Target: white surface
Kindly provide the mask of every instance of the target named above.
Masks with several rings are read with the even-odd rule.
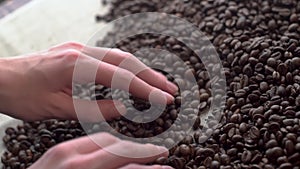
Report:
[[[4,144],[2,140],[2,139],[5,134],[5,129],[8,127],[16,127],[17,125],[22,123],[21,121],[17,120],[14,119],[4,115],[0,114],[0,155],[1,157],[5,150],[5,148]],[[0,168],[2,168],[2,164],[0,161]]]
[[[108,11],[101,5],[100,0],[32,0],[31,2],[20,8],[13,13],[0,20],[0,57],[7,57],[25,54],[46,49],[53,45],[54,45],[68,41],[77,41],[83,43],[87,43],[88,41],[99,28],[103,26],[103,23],[96,23],[94,18],[96,14]],[[0,157],[4,150],[2,139],[6,128],[10,126],[15,126],[21,122],[11,118],[0,114]],[[0,168],[2,168],[2,164],[0,162]]]
[[[102,24],[96,23],[95,16],[98,13],[106,12],[108,10],[101,5],[100,0],[33,0],[13,13],[0,20],[0,57],[5,57],[18,55],[46,49],[53,45],[68,41],[76,41],[86,43],[89,39],[98,29]]]
[[[2,139],[5,134],[5,129],[8,127],[16,127],[17,125],[22,123],[21,121],[17,120],[14,119],[4,115],[0,114],[0,132],[1,130],[0,135],[1,140],[0,143],[0,154],[2,155],[4,151],[4,147]],[[1,167],[1,162],[0,164],[0,169]]]

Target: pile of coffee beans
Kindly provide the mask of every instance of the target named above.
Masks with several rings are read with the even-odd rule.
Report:
[[[18,125],[17,128],[6,128],[6,134],[3,138],[3,142],[5,143],[7,150],[2,156],[1,159],[5,169],[25,169],[32,165],[36,161],[51,147],[61,142],[82,136],[86,135],[81,128],[80,124],[76,121],[67,121],[50,120],[46,121],[40,122],[25,123],[22,125]]]
[[[226,102],[220,122],[215,130],[206,130],[207,135],[202,134],[206,123],[200,118],[206,112],[213,100],[211,90],[211,86],[214,81],[210,76],[204,64],[198,59],[193,51],[175,38],[163,35],[141,34],[130,37],[117,43],[115,47],[133,53],[147,64],[151,65],[156,56],[151,56],[144,53],[139,54],[138,51],[143,48],[165,49],[180,57],[191,68],[185,72],[171,59],[155,62],[156,66],[164,67],[168,66],[173,67],[176,75],[166,74],[169,79],[179,86],[186,86],[196,91],[179,91],[173,104],[167,106],[163,114],[153,122],[139,124],[128,120],[122,117],[109,122],[114,131],[130,137],[151,137],[162,133],[176,123],[174,119],[179,118],[183,120],[195,118],[194,131],[190,136],[179,132],[185,129],[185,126],[180,126],[170,134],[170,139],[162,140],[166,146],[174,143],[173,135],[182,134],[182,140],[170,150],[170,157],[157,159],[154,163],[170,165],[178,169],[184,168],[189,169],[219,168],[224,169],[239,168],[260,169],[264,168],[269,169],[299,169],[300,163],[300,38],[300,1],[294,0],[247,0],[243,1],[233,0],[172,0],[168,1],[148,0],[112,0],[104,3],[110,5],[111,11],[104,16],[97,16],[96,20],[109,22],[122,16],[142,12],[162,12],[178,16],[187,20],[197,26],[205,34],[215,47],[221,60],[226,80]],[[9,150],[3,154],[1,159],[5,168],[27,168],[52,146],[60,142],[87,134],[76,121],[62,121],[52,120],[43,122],[25,123],[15,129],[9,127],[3,140]],[[92,85],[81,86],[75,89],[79,98],[88,99],[104,99],[111,98],[114,93],[121,99],[122,92],[117,90],[111,91],[105,87]],[[131,97],[129,101],[123,100],[126,105],[131,105],[138,110],[146,110],[150,107],[148,102]],[[117,26],[104,39],[98,42],[97,46],[108,46],[114,38],[114,32],[122,33],[122,28]],[[191,86],[182,79],[190,71],[196,78],[198,86]],[[93,133],[103,128],[103,123],[91,124],[87,133]],[[195,94],[202,102],[198,103],[193,99],[189,100],[187,107],[181,112],[182,103],[188,98],[193,98]],[[144,118],[136,112],[136,119]],[[129,113],[135,113],[134,109],[128,109]],[[210,123],[216,122],[212,119]]]

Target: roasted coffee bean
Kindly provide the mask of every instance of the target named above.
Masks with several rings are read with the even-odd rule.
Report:
[[[210,166],[211,169],[217,169],[221,166],[220,165],[219,161],[212,161],[211,165]]]
[[[282,155],[283,153],[283,151],[281,147],[274,147],[270,149],[269,148],[266,152],[266,157],[267,155],[268,159],[273,160],[271,159],[276,159]]]
[[[252,153],[249,151],[247,150],[243,152],[241,158],[242,162],[247,164],[248,163],[249,163],[252,157]]]
[[[266,148],[269,148],[267,149],[272,148],[278,146],[278,144],[276,140],[274,139],[270,140],[266,143]]]
[[[280,169],[289,169],[293,167],[294,166],[290,163],[284,163],[280,165],[279,168]]]
[[[183,144],[181,145],[180,145],[179,149],[180,153],[184,156],[190,155],[191,154],[191,150],[189,146]]]

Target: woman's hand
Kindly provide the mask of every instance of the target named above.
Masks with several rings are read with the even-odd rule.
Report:
[[[29,121],[49,119],[51,118],[62,119],[77,119],[73,104],[72,91],[73,74],[76,63],[79,63],[80,74],[76,79],[76,83],[84,83],[95,82],[111,88],[113,77],[118,77],[114,87],[127,90],[129,85],[129,92],[138,97],[148,99],[152,95],[154,91],[161,93],[153,100],[165,100],[168,104],[174,99],[172,95],[177,91],[177,87],[166,79],[163,75],[153,70],[146,66],[132,55],[117,49],[100,48],[84,46],[81,44],[71,42],[54,47],[49,50],[20,57],[0,59],[0,111],[13,117]],[[126,109],[122,103],[110,100],[99,100],[97,103],[105,119],[110,119],[126,112]],[[97,110],[91,109],[93,102],[84,100],[76,100],[76,104],[80,104],[87,113],[82,120],[91,121],[97,119]],[[96,67],[96,79],[89,79],[89,70]],[[144,69],[136,75],[136,70]],[[123,62],[127,64],[119,65]]]
[[[151,166],[144,166],[140,164],[143,164],[152,162],[160,157],[168,157],[168,149],[149,144],[140,144],[127,141],[122,141],[115,137],[109,134],[105,133],[98,133],[89,137],[93,137],[93,140],[87,136],[70,141],[62,143],[52,148],[43,155],[37,162],[32,165],[29,169],[98,169],[114,169],[118,168],[125,169],[173,169],[169,166],[161,166],[157,165]],[[135,158],[139,156],[144,158]]]

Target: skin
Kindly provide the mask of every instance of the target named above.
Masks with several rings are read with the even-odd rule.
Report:
[[[90,113],[79,118],[85,121],[95,121],[108,120],[126,113],[126,108],[122,103],[114,100],[103,100],[97,101],[98,107],[104,117],[99,119],[97,115],[99,111],[93,108],[94,102],[84,100],[72,99],[72,82],[81,83],[85,83],[94,82],[109,87],[126,90],[136,97],[147,99],[152,99],[160,104],[171,103],[174,99],[173,95],[178,90],[176,86],[170,82],[161,74],[146,66],[132,55],[117,49],[113,49],[90,47],[74,42],[69,42],[51,48],[45,51],[17,57],[0,59],[0,111],[10,116],[27,121],[31,121],[51,119],[69,119],[76,120],[78,116],[75,111],[74,107],[74,103],[79,104],[84,111]],[[101,147],[88,137],[84,137],[59,144],[48,151],[34,164],[29,169],[49,168],[66,169],[70,168],[75,169],[79,168],[96,169],[104,168],[107,169],[119,168],[124,169],[146,169],[150,168],[159,169],[169,169],[169,166],[144,166],[143,164],[151,162],[159,157],[167,157],[169,153],[167,149],[149,144],[140,144],[121,140],[107,133],[99,133],[92,136],[101,142]],[[142,158],[128,158],[138,152],[159,154],[159,155]],[[75,64],[79,63],[77,67],[81,73],[73,79]],[[93,67],[96,70],[95,79],[88,78]],[[126,157],[117,155],[110,153],[110,150],[124,154],[129,155]],[[143,157],[147,156],[147,154],[142,154]]]

